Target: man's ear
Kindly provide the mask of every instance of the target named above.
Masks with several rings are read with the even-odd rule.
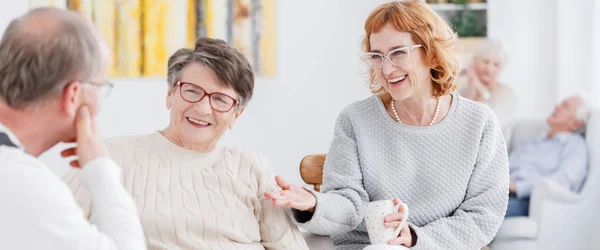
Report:
[[[242,108],[238,108],[235,112],[235,116],[234,119],[229,126],[230,131],[233,127],[234,124],[241,115],[245,110],[245,108],[244,107],[240,107]]]
[[[81,92],[82,90],[80,82],[76,81],[72,81],[67,84],[63,89],[61,93],[61,105],[62,111],[66,113],[69,116],[75,117],[81,103]]]

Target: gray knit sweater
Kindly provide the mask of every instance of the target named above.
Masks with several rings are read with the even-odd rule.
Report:
[[[361,249],[370,243],[363,220],[363,208],[366,202],[398,197],[410,207],[409,225],[417,234],[417,243],[412,249],[447,249],[466,250],[479,249],[491,241],[503,220],[508,200],[508,158],[500,127],[492,110],[482,104],[454,95],[448,115],[439,123],[430,127],[416,127],[399,124],[388,115],[380,98],[376,96],[354,103],[342,111],[336,122],[334,138],[324,167],[322,193],[313,192],[318,200],[314,214],[294,210],[294,219],[298,225],[315,234],[331,235],[338,249]]]

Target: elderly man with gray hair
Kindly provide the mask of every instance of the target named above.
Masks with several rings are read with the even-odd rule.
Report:
[[[517,216],[527,216],[529,211],[529,199],[534,184],[541,179],[549,179],[566,188],[576,192],[581,188],[587,174],[588,162],[588,153],[585,140],[582,133],[585,129],[586,123],[591,113],[591,108],[586,100],[580,96],[573,96],[566,99],[557,105],[551,116],[547,119],[548,129],[540,138],[534,138],[524,141],[515,148],[509,156],[510,174],[510,189],[509,202],[506,217]]]
[[[110,55],[108,46],[91,23],[77,13],[53,8],[37,8],[12,21],[7,28],[0,43],[0,201],[0,243],[3,249],[145,249],[143,231],[138,218],[135,205],[120,183],[121,170],[110,158],[95,127],[94,117],[98,112],[103,94],[107,94],[112,85],[106,80]],[[76,148],[65,149],[62,156],[78,156],[70,165],[81,168],[83,183],[92,195],[94,214],[89,223],[83,215],[66,184],[49,170],[37,157],[42,153],[62,141],[77,142]]]

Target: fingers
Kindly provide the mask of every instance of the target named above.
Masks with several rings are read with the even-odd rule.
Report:
[[[404,211],[405,207],[404,206],[400,206],[398,209],[398,213],[403,214],[406,212]]]
[[[64,141],[61,142],[66,143],[76,143],[76,138],[72,138]]]
[[[71,166],[76,168],[80,168],[80,166],[79,162],[76,160],[72,161],[68,164]]]
[[[405,236],[411,235],[410,231],[410,227],[407,225],[405,225],[402,229],[400,233],[400,235],[407,235]]]
[[[275,202],[275,201],[285,199],[292,199],[286,195],[282,192],[265,192],[265,197]]]
[[[409,245],[411,240],[410,237],[404,234],[400,234],[402,235],[394,239],[389,241],[388,244],[391,245],[403,245],[407,246]]]
[[[83,106],[79,108],[76,119],[76,127],[77,139],[88,137],[89,137],[94,134],[93,133],[92,120],[89,108],[87,106]]]
[[[390,222],[385,222],[384,225],[385,228],[396,228],[400,226],[401,221],[392,221]]]
[[[61,152],[61,156],[64,157],[68,157],[77,155],[76,154],[76,148],[69,148],[67,149],[66,149]]]
[[[267,198],[273,200],[271,199],[275,199],[275,197],[279,194],[276,192],[266,192],[265,191],[264,196]]]
[[[284,197],[280,199],[277,199],[273,200],[273,205],[277,206],[281,206],[290,207],[293,202],[290,198],[286,198]]]
[[[77,156],[76,148],[69,148],[64,150],[59,154],[63,157],[66,158]],[[80,167],[77,157],[75,159],[69,162],[69,165],[73,167]]]
[[[80,107],[77,113],[75,124],[76,128],[77,151],[77,156],[79,156],[79,165],[84,166],[90,161],[99,157],[109,157],[109,155],[102,143],[101,138],[97,132],[95,126],[95,122],[90,110],[86,105]]]
[[[290,184],[285,181],[283,177],[279,176],[276,176],[275,179],[278,186],[284,190],[288,190],[290,186]]]
[[[316,206],[316,199],[312,193],[300,188],[296,188],[298,189],[285,190],[278,192],[264,192],[265,197],[272,201],[273,206],[280,206],[293,208],[304,211],[313,211]],[[281,185],[285,186],[286,183],[282,183],[282,179],[276,178]]]
[[[294,198],[294,194],[293,192],[288,190],[283,190],[285,191],[275,192],[265,192],[265,197],[266,197],[273,200],[274,199],[280,199],[284,198],[288,199],[292,199],[293,196]]]
[[[393,245],[403,245],[409,247],[412,245],[412,240],[410,230],[408,226],[406,224],[402,229],[400,233],[399,237],[389,241],[388,244]]]
[[[402,203],[402,201],[398,198],[397,198],[393,199],[394,206],[395,205],[396,205],[400,203]],[[400,206],[398,210],[398,213],[402,213],[406,212],[404,210],[404,206]]]
[[[293,202],[292,198],[289,197],[276,192],[265,192],[265,197],[266,197],[272,201],[273,206],[278,206],[291,207],[293,203]]]
[[[402,213],[393,213],[391,214],[390,214],[384,218],[384,222],[392,222],[396,221],[399,222],[403,220],[404,218],[404,214]]]

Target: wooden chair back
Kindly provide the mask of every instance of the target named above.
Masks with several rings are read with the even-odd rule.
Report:
[[[322,183],[323,179],[323,167],[325,162],[326,154],[312,154],[314,155],[309,155],[305,157],[301,160],[300,167],[300,172],[301,176],[305,183],[315,186],[313,188],[316,192],[320,192],[320,187]]]

